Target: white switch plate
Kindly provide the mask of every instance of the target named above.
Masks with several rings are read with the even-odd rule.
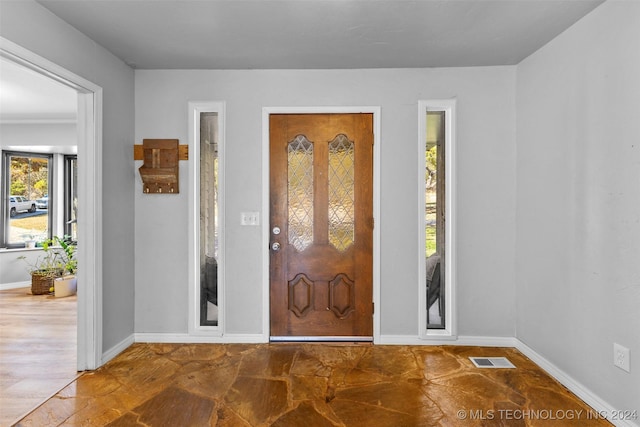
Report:
[[[241,215],[241,225],[256,226],[260,225],[259,224],[259,212],[242,212]]]
[[[614,342],[614,365],[619,368],[627,372],[630,372],[630,353],[629,349]]]

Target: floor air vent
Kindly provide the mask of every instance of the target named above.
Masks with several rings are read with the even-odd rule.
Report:
[[[469,357],[469,358],[477,368],[516,368],[507,358],[503,357]]]

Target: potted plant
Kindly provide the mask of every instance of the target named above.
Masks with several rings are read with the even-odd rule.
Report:
[[[68,235],[62,238],[56,237],[53,239],[62,249],[61,259],[64,264],[62,276],[54,278],[54,297],[63,297],[76,294],[77,288],[77,279],[75,274],[77,269],[77,259],[75,258],[76,250],[76,246]]]
[[[33,230],[29,233],[26,233],[22,235],[25,241],[25,248],[29,249],[37,247],[36,246],[36,235]]]
[[[47,239],[42,242],[42,247],[43,255],[36,260],[33,264],[29,264],[29,269],[32,279],[31,294],[38,295],[46,294],[54,291],[54,281],[58,278],[75,279],[74,275],[77,268],[77,261],[75,257],[76,246],[70,240],[68,236],[61,237],[55,236],[51,239]],[[26,259],[25,255],[20,257],[20,259]],[[61,295],[67,292],[61,291]]]

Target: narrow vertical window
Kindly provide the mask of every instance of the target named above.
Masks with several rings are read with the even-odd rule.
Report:
[[[225,251],[224,182],[224,102],[189,102],[189,182],[188,189],[189,201],[188,205],[189,263],[189,319],[188,326],[190,335],[215,336],[222,336],[224,325],[224,255]]]
[[[78,237],[77,226],[78,202],[78,169],[77,156],[65,156],[65,174],[64,213],[64,234],[70,237],[72,241],[77,242]]]
[[[419,273],[420,337],[425,338],[433,336],[439,339],[455,336],[453,290],[455,285],[453,263],[454,224],[454,187],[453,172],[454,158],[455,100],[419,101],[419,179],[420,183],[419,206]]]
[[[3,226],[3,242],[5,247],[13,248],[32,247],[36,243],[51,237],[51,218],[49,214],[49,193],[52,174],[51,161],[51,155],[27,153],[5,152],[3,158],[3,186],[2,191],[4,195]]]
[[[425,232],[426,276],[425,280],[427,291],[427,327],[441,329],[445,327],[445,280],[443,267],[445,255],[444,212],[444,176],[445,112],[443,111],[427,111],[427,122],[425,148]]]
[[[200,118],[200,238],[200,326],[218,326],[218,271],[219,249],[219,148],[218,112],[201,112]]]

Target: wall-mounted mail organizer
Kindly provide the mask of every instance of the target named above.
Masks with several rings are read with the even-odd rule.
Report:
[[[175,194],[179,193],[179,160],[188,160],[188,145],[179,145],[178,139],[144,139],[142,145],[134,145],[134,160],[143,160],[144,164],[138,169],[143,183],[143,192],[148,194],[150,193]]]

